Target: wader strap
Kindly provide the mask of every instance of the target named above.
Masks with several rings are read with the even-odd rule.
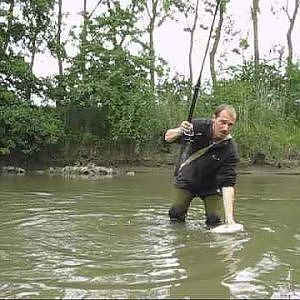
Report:
[[[189,164],[197,158],[203,155],[207,150],[213,146],[213,144],[210,145],[204,148],[200,149],[194,153],[186,160],[181,164],[178,170],[178,173],[185,165]]]
[[[201,149],[200,149],[194,153],[185,161],[181,164],[178,170],[178,173],[185,165],[189,164],[196,159],[206,153],[209,149],[218,144],[226,140],[228,140],[232,138],[230,134],[223,139],[219,141]]]

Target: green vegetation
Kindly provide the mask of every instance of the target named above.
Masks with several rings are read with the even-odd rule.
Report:
[[[2,15],[7,18],[0,30],[0,95],[0,155],[5,158],[23,156],[33,158],[44,150],[55,151],[61,154],[63,159],[71,161],[115,158],[126,160],[135,160],[147,153],[156,153],[165,148],[162,142],[163,132],[168,128],[174,126],[187,117],[190,102],[191,84],[188,79],[178,76],[170,78],[167,65],[157,57],[155,66],[153,56],[155,52],[142,42],[141,33],[136,24],[137,19],[145,8],[141,3],[132,1],[131,6],[122,9],[117,0],[103,15],[92,18],[90,14],[86,18],[80,34],[72,33],[73,42],[79,44],[79,53],[73,57],[67,55],[60,40],[51,33],[59,26],[49,17],[54,11],[54,3],[40,0],[27,3],[20,1],[6,1],[6,6],[0,7]],[[222,79],[220,75],[213,86],[209,82],[202,88],[194,116],[209,117],[216,105],[223,103],[234,104],[239,114],[239,120],[234,132],[242,158],[249,160],[257,153],[262,153],[270,160],[277,162],[284,159],[299,159],[300,155],[300,100],[300,66],[296,64],[277,65],[260,60],[258,67],[253,61],[246,61],[241,65],[231,67]],[[37,78],[33,71],[34,53],[39,52],[38,47],[48,47],[55,57],[68,63],[68,68],[58,75],[51,78]],[[144,45],[138,53],[132,54],[124,42],[129,39],[140,45]],[[26,15],[12,18],[10,11],[17,5],[25,5]],[[169,15],[173,1],[164,2]],[[39,99],[43,105],[37,106],[32,99]],[[34,3],[42,5],[43,10],[36,10]],[[29,27],[25,20],[29,17],[36,22],[31,22]],[[153,87],[153,73],[156,77]],[[56,106],[49,106],[52,101]],[[19,50],[23,44],[23,51]]]

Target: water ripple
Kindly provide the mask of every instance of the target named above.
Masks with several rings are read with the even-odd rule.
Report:
[[[203,203],[195,200],[190,209],[186,224],[171,224],[167,216],[170,203],[169,186],[166,187],[167,177],[155,172],[148,175],[143,173],[141,177],[110,180],[101,182],[81,180],[53,179],[17,178],[2,182],[0,194],[0,246],[0,295],[5,298],[83,298],[146,299],[153,298],[284,298],[297,298],[300,288],[297,280],[299,265],[298,261],[300,237],[297,222],[299,207],[298,194],[287,196],[288,205],[283,194],[271,193],[276,185],[266,176],[267,185],[260,184],[261,178],[255,179],[253,186],[250,177],[246,178],[250,186],[241,186],[237,212],[238,216],[245,225],[245,232],[230,235],[211,235],[206,229]],[[296,187],[299,183],[292,183],[290,177],[288,183]],[[255,189],[257,181],[259,189]]]

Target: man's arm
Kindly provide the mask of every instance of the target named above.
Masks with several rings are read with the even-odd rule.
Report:
[[[221,167],[218,174],[217,179],[219,187],[221,187],[222,191],[223,199],[223,204],[225,216],[225,224],[235,224],[234,215],[235,188],[237,174],[236,172],[236,168],[239,158],[238,153],[236,149],[234,143],[234,147],[229,157],[225,161]]]
[[[185,131],[189,131],[193,129],[193,124],[187,121],[183,121],[180,126],[175,128],[169,129],[166,131],[165,136],[165,141],[170,143],[174,141],[180,137],[183,133]]]
[[[234,219],[234,206],[235,192],[234,187],[230,186],[226,187],[223,187],[222,190],[223,202],[225,217],[225,224],[234,224],[236,223]]]
[[[176,127],[178,128],[169,129],[166,131],[165,136],[165,141],[170,143],[174,141],[180,137],[183,133],[183,132],[181,128],[182,127]]]

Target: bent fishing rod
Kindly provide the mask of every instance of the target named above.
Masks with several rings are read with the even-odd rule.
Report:
[[[211,38],[217,13],[219,8],[220,2],[223,0],[219,0],[215,1],[217,2],[214,13],[207,42],[206,45],[204,56],[202,62],[198,79],[194,88],[194,91],[190,108],[187,120],[189,122],[191,122],[200,90],[201,84],[202,75],[206,59],[207,54],[209,49],[210,43]],[[183,133],[184,135],[184,141],[182,146],[181,149],[178,162],[176,166],[175,173],[175,175],[177,175],[180,165],[187,159],[189,152],[190,144],[192,143],[193,135]]]

